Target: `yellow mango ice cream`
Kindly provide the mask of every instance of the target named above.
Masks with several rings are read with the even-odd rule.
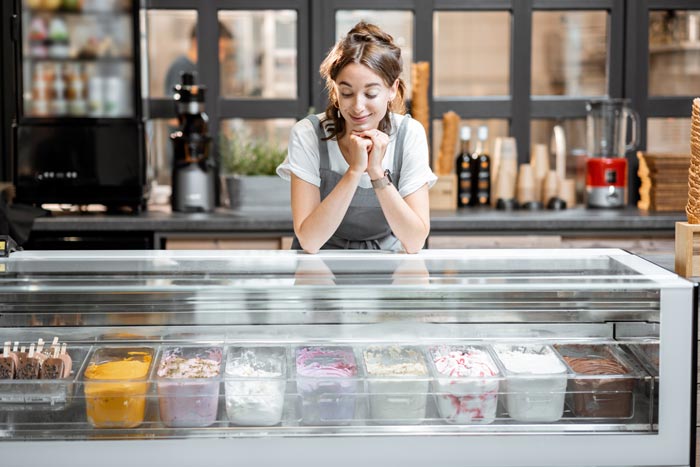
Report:
[[[87,418],[93,426],[100,428],[133,428],[143,423],[148,382],[130,382],[145,378],[150,367],[151,355],[146,352],[126,352],[124,359],[107,361],[103,363],[91,363],[85,372],[85,379],[90,380],[110,380],[114,382],[85,382],[85,391]],[[128,382],[115,382],[123,379]]]

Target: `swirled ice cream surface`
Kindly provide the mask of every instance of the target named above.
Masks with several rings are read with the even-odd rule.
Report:
[[[296,366],[297,372],[300,376],[313,377],[354,377],[357,373],[357,367],[352,349],[348,347],[302,347],[297,349],[296,354]]]

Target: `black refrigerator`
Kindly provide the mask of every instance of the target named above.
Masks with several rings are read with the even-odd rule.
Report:
[[[146,160],[140,72],[139,20],[140,8],[139,0],[12,0],[14,9],[12,20],[16,93],[16,106],[12,134],[13,180],[16,187],[16,201],[33,204],[53,203],[85,205],[102,204],[110,208],[130,208],[137,211],[145,207],[146,183]]]

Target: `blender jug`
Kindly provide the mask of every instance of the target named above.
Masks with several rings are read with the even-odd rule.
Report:
[[[587,111],[586,126],[586,141],[588,157],[586,163],[586,190],[588,207],[598,207],[602,208],[617,207],[623,207],[627,201],[627,160],[625,156],[626,152],[635,149],[638,143],[638,136],[640,131],[638,114],[629,107],[629,99],[609,99],[589,101],[586,106]],[[631,141],[627,143],[628,122],[631,122]]]

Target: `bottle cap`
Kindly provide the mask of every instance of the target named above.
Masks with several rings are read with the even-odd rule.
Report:
[[[471,128],[468,126],[462,126],[460,130],[460,140],[470,140],[471,138]]]
[[[488,139],[488,127],[484,125],[485,126],[480,126],[478,129],[478,139],[482,141],[484,141]]]

